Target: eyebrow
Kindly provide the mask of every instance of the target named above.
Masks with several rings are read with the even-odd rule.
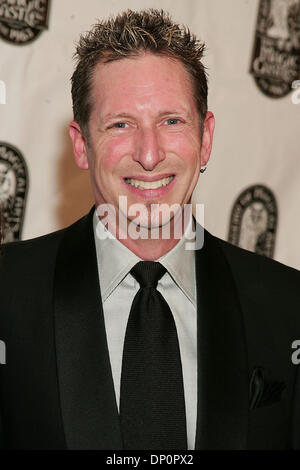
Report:
[[[189,112],[185,109],[180,109],[176,111],[177,110],[168,110],[168,109],[159,113],[159,117],[161,117],[165,115],[182,115],[182,114],[187,116],[187,117],[191,118],[191,116]]]
[[[100,120],[106,121],[110,119],[121,118],[132,118],[132,115],[129,114],[124,112],[125,113],[120,112],[122,113],[109,113],[103,116],[103,118],[100,117]]]
[[[134,117],[134,116],[125,112],[121,112],[119,113],[109,113],[103,116],[103,118],[100,117],[100,121],[107,121],[111,119],[129,118],[129,119]],[[171,110],[167,109],[162,111],[158,114],[159,119],[160,118],[166,115],[180,115],[184,114],[185,115],[190,119],[191,119],[191,115],[188,111],[184,109],[176,110]]]

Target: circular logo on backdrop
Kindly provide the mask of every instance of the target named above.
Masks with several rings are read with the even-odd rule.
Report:
[[[0,142],[0,209],[2,217],[4,220],[4,242],[8,242],[15,241],[20,239],[24,215],[26,198],[28,183],[28,176],[26,164],[21,152],[11,145],[6,143]]]
[[[231,215],[228,241],[233,244],[245,249],[271,258],[273,257],[278,215],[277,206],[274,194],[266,186],[260,185],[255,185],[247,188],[240,194],[234,204]]]
[[[12,43],[20,45],[29,43],[35,39],[43,30],[47,28],[47,22],[49,6],[49,0],[0,0],[0,37]]]
[[[253,75],[258,86],[262,92],[271,97],[275,98],[284,96],[291,90],[293,81],[299,79],[300,69],[300,0],[260,0],[256,28],[253,52],[250,71]]]

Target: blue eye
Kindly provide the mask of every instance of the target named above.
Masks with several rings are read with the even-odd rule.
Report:
[[[179,119],[171,118],[166,121],[167,122],[172,125],[177,124],[179,121]]]
[[[127,123],[121,122],[117,123],[116,122],[113,126],[113,127],[121,129],[125,128],[126,124]]]

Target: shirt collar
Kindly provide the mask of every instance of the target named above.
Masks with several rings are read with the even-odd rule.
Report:
[[[188,245],[192,243],[195,239],[195,226],[191,211],[191,214],[187,226],[183,235],[176,245],[168,252],[157,260],[166,268],[173,279],[179,287],[196,308],[196,285],[195,262],[195,253],[193,249],[188,249]]]
[[[93,225],[98,267],[99,277],[101,289],[101,294],[103,302],[108,298],[113,291],[127,275],[136,263],[142,260],[124,245],[109,232],[99,219],[95,210],[93,218]],[[183,235],[176,245],[168,252],[157,260],[167,269],[170,275],[178,286],[192,303],[196,307],[195,257],[194,250],[188,250],[186,244],[192,242],[194,230],[194,221],[191,213],[186,229]]]

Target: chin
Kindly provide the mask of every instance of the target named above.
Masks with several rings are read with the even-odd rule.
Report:
[[[169,214],[158,214],[161,216],[157,217],[156,217],[148,213],[148,218],[147,216],[137,217],[128,218],[128,222],[134,226],[138,226],[142,229],[148,230],[152,229],[154,230],[169,225],[173,218],[173,215],[171,218]]]

